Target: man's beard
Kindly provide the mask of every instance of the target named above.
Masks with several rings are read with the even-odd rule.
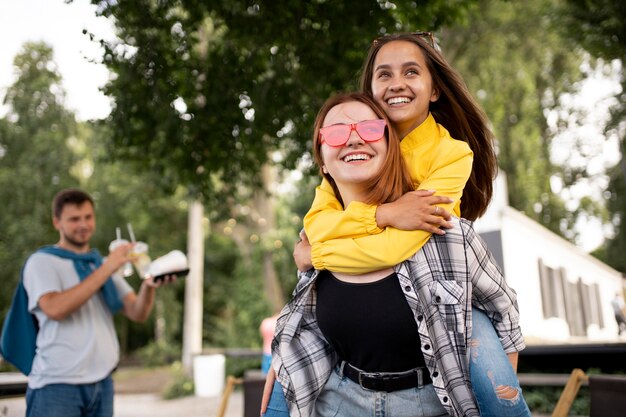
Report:
[[[83,241],[78,241],[67,235],[64,235],[64,240],[72,246],[77,248],[81,248],[81,249],[87,246],[88,246],[89,240],[87,239],[86,241],[82,242]]]

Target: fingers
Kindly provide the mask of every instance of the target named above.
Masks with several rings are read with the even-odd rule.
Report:
[[[308,238],[304,229],[302,229],[299,234],[300,240],[306,244],[308,245],[309,243]]]
[[[176,281],[177,279],[177,278],[176,274],[167,274],[163,279],[159,281],[160,285],[165,285],[170,284]]]
[[[436,190],[426,190],[420,189],[412,192],[421,197],[426,197],[434,195],[435,191]]]
[[[123,254],[124,256],[128,256],[132,248],[132,244],[130,243],[124,243],[117,246],[112,250],[111,249],[110,254]]]
[[[161,279],[157,280],[156,281],[154,276],[150,276],[150,277],[145,279],[144,282],[147,286],[153,288],[157,288],[161,286],[163,282],[163,280]]]
[[[312,266],[311,247],[308,240],[303,240],[294,244],[293,257],[294,261],[299,271],[305,271],[311,268]]]
[[[445,223],[440,217],[436,217],[437,220],[435,220],[430,223],[426,223],[420,227],[420,230],[424,230],[433,234],[441,235],[445,235],[446,234],[445,230],[442,229],[442,227],[447,228],[445,227],[450,228],[444,224],[441,224],[442,222]]]
[[[169,274],[162,277],[159,277],[158,281],[155,276],[150,276],[143,281],[150,287],[157,288],[158,288],[164,285],[168,285],[177,281],[178,278],[176,274]]]
[[[430,225],[432,225],[434,229],[428,230],[436,234],[445,234],[445,231],[442,230],[441,227],[446,228],[451,228],[453,227],[449,220],[451,220],[451,214],[446,210],[438,206],[435,206],[431,216],[429,216],[429,221]]]
[[[452,218],[451,213],[444,209],[439,206],[435,206],[431,215],[440,217],[445,220],[448,221]]]

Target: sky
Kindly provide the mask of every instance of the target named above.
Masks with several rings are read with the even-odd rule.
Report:
[[[107,19],[95,16],[95,7],[86,0],[75,0],[68,5],[62,0],[0,0],[0,38],[2,42],[0,49],[0,98],[4,97],[6,88],[14,82],[13,59],[21,50],[24,43],[31,41],[44,41],[54,48],[54,59],[63,78],[63,82],[66,92],[66,106],[75,112],[79,121],[106,117],[110,111],[109,101],[98,89],[108,81],[108,72],[104,66],[89,62],[89,59],[96,59],[102,55],[99,51],[100,47],[82,34],[82,30],[87,27],[98,35],[108,39],[113,38],[113,28]],[[6,109],[0,109],[0,115],[6,113]]]
[[[54,59],[63,78],[63,85],[66,91],[66,106],[75,113],[79,121],[105,118],[111,110],[109,100],[99,90],[108,80],[108,72],[104,66],[88,60],[101,58],[100,47],[81,32],[85,28],[106,39],[112,39],[114,35],[113,27],[107,19],[95,16],[95,7],[86,0],[75,0],[69,4],[62,0],[0,0],[0,38],[2,42],[0,49],[0,104],[8,87],[14,82],[13,60],[26,41],[45,41],[54,48]],[[597,178],[561,195],[574,207],[581,196],[590,195],[601,200],[603,191],[606,187],[606,178],[601,175],[606,166],[616,163],[619,154],[617,138],[605,138],[600,127],[608,116],[607,109],[619,85],[614,78],[621,68],[612,68],[613,76],[596,71],[581,88],[581,94],[565,97],[568,106],[579,109],[596,109],[584,120],[577,120],[583,125],[576,127],[579,137],[585,137],[587,150],[596,156],[590,160],[582,159],[575,153],[573,139],[576,135],[567,132],[554,139],[553,158],[556,162],[589,163],[592,170],[600,173]],[[582,219],[578,227],[581,233],[577,243],[583,250],[590,251],[596,248],[610,230],[593,219]],[[7,110],[0,105],[0,118]],[[558,190],[559,184],[555,183],[553,189]]]

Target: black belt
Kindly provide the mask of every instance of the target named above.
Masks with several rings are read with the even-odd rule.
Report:
[[[420,387],[432,383],[428,370],[424,367],[418,367],[408,371],[394,373],[392,372],[366,372],[354,367],[343,360],[339,366],[342,370],[342,374],[361,386],[362,388],[375,391],[380,391],[391,392],[416,387]]]

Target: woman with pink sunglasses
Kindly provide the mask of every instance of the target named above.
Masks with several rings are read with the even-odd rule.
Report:
[[[305,220],[306,236],[293,252],[300,271],[312,267],[338,272],[357,274],[395,265],[405,260],[422,247],[432,234],[445,234],[444,228],[449,227],[450,212],[473,220],[483,214],[491,198],[492,182],[497,168],[492,135],[483,112],[472,98],[461,78],[444,59],[429,32],[385,36],[373,42],[362,70],[361,88],[381,105],[391,121],[391,127],[403,138],[400,146],[417,190],[410,192],[394,202],[378,205],[355,202],[343,208],[329,183],[325,180],[316,191],[316,198]],[[488,317],[477,309],[473,309],[470,323],[472,360],[470,367],[474,392],[483,417],[500,416],[529,416],[530,412],[523,398],[515,372],[518,351],[524,348],[523,339],[508,345],[495,331]],[[308,246],[307,236],[313,246]]]
[[[284,390],[291,416],[353,416],[374,415],[399,417],[428,416],[479,416],[469,378],[468,336],[472,304],[486,310],[500,330],[500,334],[513,344],[520,339],[515,293],[508,287],[481,240],[473,231],[469,222],[455,218],[450,220],[454,227],[444,236],[435,235],[416,254],[398,265],[356,275],[312,269],[302,272],[292,300],[280,314],[273,343],[272,367],[266,385],[264,409],[272,384],[274,388],[266,416],[286,415],[281,405],[273,408],[271,404]],[[355,203],[381,204],[393,201],[414,187],[401,155],[397,138],[393,129],[385,129],[389,122],[377,103],[364,93],[332,97],[321,109],[315,122],[314,155],[321,172],[345,207]],[[274,375],[280,383],[273,384]]]
[[[441,227],[447,227],[448,211],[472,221],[484,213],[492,197],[492,182],[497,172],[497,162],[487,118],[469,92],[462,78],[446,61],[430,32],[390,34],[379,38],[372,43],[361,73],[361,89],[379,103],[391,121],[392,126],[401,139],[401,149],[417,191],[408,193],[395,202],[379,205],[352,204],[344,210],[337,205],[337,200],[325,182],[318,187],[315,200],[304,221],[307,236],[312,245],[311,261],[307,262],[307,249],[303,253],[293,252],[300,270],[311,265],[337,272],[359,273],[397,264],[421,248],[431,235],[446,233]],[[506,344],[496,332],[488,319],[480,310],[474,309],[472,317],[471,366],[473,388],[483,417],[515,416],[528,417],[530,412],[524,400],[516,373],[518,352],[524,348],[524,342],[502,349]],[[428,190],[437,190],[432,196]]]

